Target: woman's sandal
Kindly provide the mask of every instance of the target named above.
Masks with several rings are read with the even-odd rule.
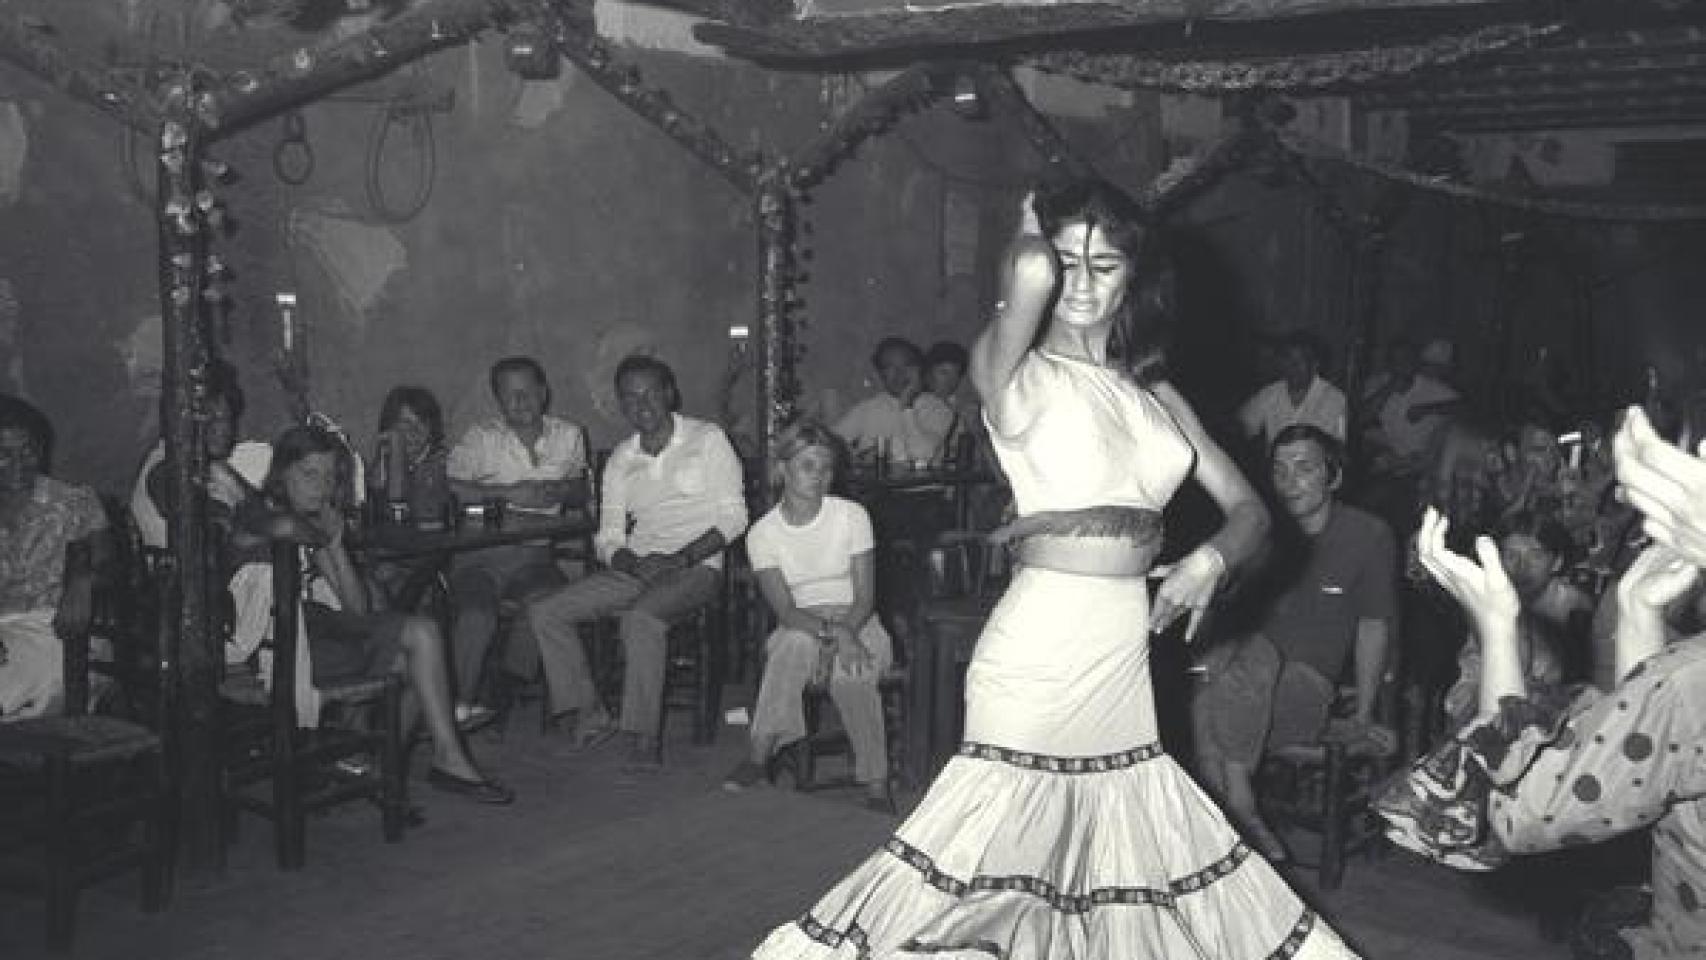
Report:
[[[425,777],[428,784],[438,790],[462,796],[480,803],[494,805],[507,805],[515,800],[514,791],[497,781],[488,778],[478,780],[457,776],[433,766]]]

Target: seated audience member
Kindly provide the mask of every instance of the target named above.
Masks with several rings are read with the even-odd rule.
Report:
[[[615,447],[604,470],[596,548],[605,569],[529,602],[526,613],[539,643],[554,716],[580,747],[604,740],[614,731],[596,696],[578,625],[619,612],[619,633],[626,655],[620,725],[632,761],[650,765],[657,755],[668,626],[710,602],[720,587],[723,550],[744,532],[747,522],[741,463],[718,425],[676,413],[681,401],[672,369],[650,356],[631,355],[618,364],[614,382],[622,413],[637,432]]]
[[[23,400],[0,393],[0,722],[41,716],[61,710],[64,690],[64,650],[61,637],[86,626],[92,615],[94,578],[110,557],[106,515],[98,498],[91,489],[59,481],[47,474],[53,435],[46,416]]]
[[[1659,439],[1640,412],[1631,412],[1617,439],[1617,477],[1622,494],[1641,507],[1657,543],[1643,551],[1619,582],[1615,686],[1608,694],[1589,688],[1571,698],[1528,686],[1520,665],[1520,600],[1490,538],[1478,538],[1474,560],[1446,548],[1446,522],[1431,510],[1424,519],[1419,548],[1422,563],[1472,618],[1486,657],[1473,721],[1385,788],[1376,806],[1394,843],[1459,869],[1486,870],[1503,866],[1514,856],[1578,847],[1651,828],[1651,870],[1643,893],[1645,922],[1606,931],[1586,931],[1578,938],[1617,948],[1597,955],[1645,958],[1694,958],[1706,942],[1706,916],[1701,892],[1706,884],[1706,767],[1698,756],[1706,734],[1706,644],[1700,635],[1667,643],[1662,611],[1698,580],[1706,546],[1706,464]]]
[[[750,786],[764,777],[766,763],[782,748],[806,736],[801,693],[809,682],[826,682],[854,751],[856,780],[867,787],[869,801],[886,809],[888,770],[878,679],[891,660],[891,641],[874,611],[873,537],[869,517],[859,504],[828,494],[838,462],[838,440],[826,427],[807,419],[785,429],[776,443],[783,492],[779,504],[753,525],[747,536],[747,551],[760,588],[778,623],[766,642],[767,657],[750,728],[751,754],[728,775],[724,785],[734,790]]]
[[[201,433],[208,463],[208,498],[211,520],[228,532],[231,517],[241,504],[256,492],[265,478],[271,455],[270,445],[262,441],[237,442],[238,428],[246,401],[233,367],[222,361],[209,366],[206,403],[209,416]],[[167,517],[172,511],[171,465],[167,463],[165,445],[162,439],[148,452],[137,475],[130,499],[131,514],[144,547],[163,549],[168,545]]]
[[[373,496],[382,501],[399,499],[408,503],[414,517],[434,517],[442,511],[449,493],[443,416],[438,401],[428,389],[414,386],[399,386],[389,392],[382,403],[372,467],[365,474]]]
[[[950,456],[958,456],[963,438],[970,438],[975,445],[982,435],[981,407],[972,391],[966,388],[965,375],[969,365],[969,355],[965,347],[952,341],[941,341],[932,345],[925,355],[926,390],[942,401],[953,411],[954,419],[944,441],[943,450]]]
[[[1560,505],[1560,472],[1564,464],[1555,433],[1545,426],[1532,420],[1522,424],[1515,433],[1515,461],[1500,478],[1499,491],[1502,513],[1530,510],[1555,513]]]
[[[586,502],[588,458],[582,427],[547,413],[551,396],[545,370],[529,357],[511,357],[499,361],[489,369],[489,386],[502,415],[469,428],[448,456],[446,469],[452,492],[463,502],[478,503],[490,498],[502,499],[510,511],[550,514],[581,506]],[[564,577],[554,562],[548,542],[493,547],[456,556],[449,585],[455,610],[451,633],[459,721],[470,728],[492,715],[491,709],[474,701],[495,629],[500,601],[506,596],[524,599],[561,585]],[[524,617],[516,619],[503,651],[504,671],[512,677],[531,678],[538,663],[537,645]]]
[[[1420,351],[1418,362],[1418,372],[1456,390],[1457,374],[1455,359],[1455,346],[1449,339],[1435,338],[1427,343]]]
[[[1343,442],[1346,429],[1346,398],[1341,390],[1320,376],[1321,351],[1316,339],[1304,333],[1295,333],[1281,339],[1277,357],[1282,377],[1266,385],[1250,398],[1239,411],[1239,419],[1245,433],[1260,451],[1268,449],[1272,440],[1286,427],[1296,423],[1309,423]]]
[[[1570,674],[1585,673],[1587,621],[1592,609],[1592,598],[1559,576],[1573,545],[1561,525],[1530,510],[1505,516],[1494,533],[1502,563],[1516,591],[1521,609],[1518,622],[1522,671],[1531,687],[1557,686],[1575,678]],[[1483,651],[1479,638],[1472,635],[1462,646],[1458,656],[1459,678],[1446,694],[1444,705],[1449,725],[1456,729],[1473,717],[1483,666]]]
[[[431,737],[433,757],[428,784],[483,803],[504,804],[513,801],[513,791],[480,773],[462,741],[454,719],[444,640],[434,619],[372,610],[365,582],[344,546],[344,505],[350,493],[348,451],[339,438],[316,426],[297,426],[278,437],[262,496],[247,503],[237,523],[256,536],[252,546],[237,545],[231,565],[240,577],[245,566],[270,569],[272,537],[299,542],[303,565],[302,624],[309,648],[313,684],[401,672],[406,684],[404,715],[405,732],[421,721]],[[265,590],[235,590],[237,627],[227,650],[228,660],[241,664],[258,648],[271,624],[270,578]]]
[[[945,400],[924,389],[924,356],[914,343],[899,337],[887,337],[878,344],[871,358],[884,390],[853,406],[834,426],[835,432],[849,444],[855,456],[880,456],[898,464],[918,464],[941,460],[946,439],[954,423],[954,411]]]
[[[1395,744],[1394,733],[1376,725],[1372,716],[1386,664],[1389,638],[1396,611],[1396,550],[1391,532],[1381,520],[1334,498],[1343,474],[1340,442],[1314,425],[1298,424],[1282,429],[1273,443],[1270,461],[1275,492],[1302,535],[1292,551],[1281,548],[1272,565],[1278,573],[1268,594],[1250,598],[1260,607],[1252,632],[1211,649],[1205,657],[1206,672],[1190,706],[1195,742],[1205,781],[1222,795],[1230,813],[1243,825],[1253,845],[1270,860],[1287,858],[1285,850],[1258,812],[1251,779],[1266,748],[1317,741],[1325,732],[1347,656],[1354,662],[1355,692],[1354,717],[1344,736],[1371,736],[1385,748]]]
[[[1420,358],[1413,342],[1400,338],[1392,341],[1387,347],[1387,370],[1371,378],[1364,399],[1361,425],[1375,453],[1375,471],[1380,474],[1412,477],[1422,469],[1434,437],[1460,406],[1457,391],[1419,371]]]

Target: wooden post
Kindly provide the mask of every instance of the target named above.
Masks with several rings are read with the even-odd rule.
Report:
[[[792,414],[797,394],[794,361],[794,340],[788,301],[791,286],[789,245],[792,237],[794,210],[787,190],[785,169],[777,169],[760,181],[757,193],[755,222],[757,227],[759,273],[758,326],[756,362],[759,375],[757,434],[763,448],[764,476],[769,476],[774,463],[776,430]]]
[[[168,104],[158,136],[157,222],[159,242],[158,268],[164,349],[161,425],[176,507],[169,516],[169,538],[179,599],[173,624],[163,636],[162,666],[175,674],[177,710],[166,733],[178,763],[172,777],[179,790],[180,833],[190,867],[217,863],[220,842],[215,715],[218,679],[223,660],[209,626],[210,573],[207,562],[206,460],[202,437],[206,415],[205,392],[208,358],[201,297],[205,242],[196,203],[202,133],[191,106],[191,81],[184,75],[168,86]]]

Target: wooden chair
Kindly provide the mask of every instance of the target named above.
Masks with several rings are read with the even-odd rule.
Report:
[[[728,674],[731,596],[733,580],[734,550],[724,549],[721,584],[711,602],[680,622],[672,624],[668,632],[656,743],[657,759],[661,764],[668,719],[672,712],[688,712],[691,718],[692,743],[705,746],[714,742],[721,725],[722,690]]]
[[[66,683],[64,715],[0,723],[0,886],[45,897],[47,909],[47,945],[54,953],[69,950],[74,935],[76,899],[81,889],[135,865],[141,868],[143,909],[153,913],[166,905],[171,830],[168,784],[161,736],[138,723],[87,713],[90,624],[84,623],[63,638]]]
[[[851,745],[845,731],[838,729],[824,729],[824,710],[832,704],[827,684],[813,683],[806,686],[802,695],[807,736],[785,749],[777,764],[777,776],[780,781],[791,781],[796,790],[803,792],[854,786]],[[908,671],[904,665],[890,665],[878,679],[878,692],[882,707],[890,785],[904,780],[906,768],[906,707],[908,699]],[[822,777],[818,767],[819,760],[830,756],[846,756],[848,761],[847,771],[838,777]]]
[[[1265,755],[1257,772],[1257,791],[1264,818],[1275,827],[1290,824],[1321,835],[1320,856],[1313,862],[1298,861],[1302,866],[1318,868],[1321,889],[1336,890],[1341,884],[1347,857],[1355,851],[1375,849],[1383,836],[1381,825],[1370,805],[1375,788],[1398,764],[1403,750],[1387,750],[1365,738],[1347,740],[1332,726],[1317,742],[1280,746]],[[1399,687],[1394,680],[1383,683],[1375,716],[1387,727],[1397,731]],[[1341,687],[1333,716],[1346,717],[1355,690]]]
[[[407,815],[404,738],[401,714],[402,680],[397,675],[337,682],[318,686],[323,704],[346,709],[378,707],[374,728],[329,727],[307,730],[300,725],[295,696],[301,589],[298,545],[280,540],[273,545],[273,678],[268,691],[251,672],[232,675],[221,685],[225,750],[220,778],[229,834],[234,834],[238,814],[247,811],[273,821],[276,855],[281,870],[298,870],[305,864],[307,816],[348,800],[365,799],[378,804],[384,841],[401,841]],[[340,769],[336,761],[366,753],[378,757],[377,775]]]

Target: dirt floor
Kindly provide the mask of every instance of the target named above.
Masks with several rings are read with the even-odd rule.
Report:
[[[857,791],[798,794],[765,787],[736,795],[720,790],[720,777],[741,756],[744,730],[727,727],[712,748],[671,742],[667,768],[654,774],[626,774],[615,751],[579,755],[537,732],[532,715],[521,716],[506,740],[476,739],[480,757],[517,789],[521,799],[511,808],[485,808],[436,793],[416,776],[410,790],[428,818],[399,845],[383,844],[375,810],[361,805],[311,822],[307,869],[281,874],[272,862],[269,824],[248,818],[225,871],[181,876],[169,911],[152,917],[139,912],[135,880],[122,877],[84,895],[74,956],[86,960],[591,960],[732,960],[744,957],[770,927],[796,916],[833,880],[882,841],[895,820],[864,809]],[[1494,904],[1482,880],[1394,854],[1351,862],[1343,888],[1325,897],[1311,892],[1311,871],[1298,871],[1296,883],[1365,956],[1379,960],[1504,960],[1568,956],[1562,946],[1542,941],[1532,915]],[[43,913],[39,903],[0,898],[0,959],[24,960],[42,955]]]

